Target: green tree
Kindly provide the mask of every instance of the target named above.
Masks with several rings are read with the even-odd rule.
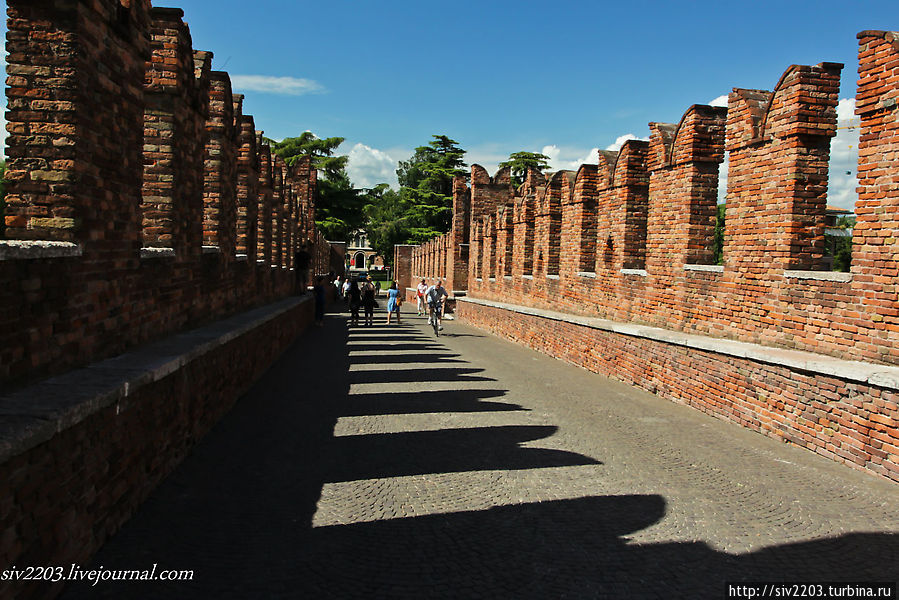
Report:
[[[390,188],[389,184],[383,183],[365,192],[366,205],[363,211],[366,218],[366,230],[371,247],[389,264],[393,261],[393,245],[406,243],[410,238],[410,228],[404,213],[407,206],[403,203],[399,192]]]
[[[541,153],[526,152],[523,151],[510,154],[509,159],[499,164],[499,168],[510,167],[512,182],[516,188],[523,183],[529,168],[542,172],[549,168],[549,157]]]
[[[850,271],[852,254],[852,236],[833,236],[827,235],[826,240],[828,252],[833,256],[832,271],[837,271],[846,272]],[[835,229],[850,230],[855,226],[855,217],[844,216],[838,219],[835,225]]]
[[[452,219],[452,196],[453,180],[455,176],[467,177],[464,159],[465,151],[458,147],[458,142],[444,135],[434,135],[428,145],[416,148],[412,157],[406,161],[400,161],[397,171],[397,175],[400,186],[400,204],[403,209],[404,221],[409,233],[407,243],[419,243],[449,231]]]
[[[725,215],[726,205],[723,203],[717,205],[717,212],[712,251],[713,251],[713,261],[715,265],[723,265],[723,252],[725,221]]]
[[[312,133],[307,131],[298,137],[286,138],[280,142],[271,142],[273,151],[284,159],[287,164],[291,166],[303,156],[309,156],[313,166],[320,174],[316,188],[316,225],[326,238],[337,241],[348,241],[350,235],[354,230],[362,228],[365,222],[363,211],[365,200],[360,191],[354,188],[346,172],[348,157],[344,155],[334,156],[335,149],[345,140],[341,137],[319,138]]]

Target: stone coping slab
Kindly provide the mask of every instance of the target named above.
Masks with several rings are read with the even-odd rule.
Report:
[[[71,242],[53,241],[7,240],[0,240],[0,260],[35,259],[78,257],[82,255],[82,249],[80,245]]]
[[[189,363],[280,316],[312,298],[307,295],[287,298],[184,333],[180,333],[111,358],[45,380],[12,393],[0,396],[0,462],[4,462],[50,439],[57,433],[72,427],[102,408],[116,404],[119,411],[127,409],[133,394],[142,387],[160,380],[177,371]]]
[[[755,361],[876,386],[895,391],[899,390],[899,367],[856,361],[851,361],[805,351],[776,348],[753,343],[712,337],[675,331],[662,328],[608,320],[474,298],[459,298],[459,302],[476,304],[557,321],[566,322],[624,335],[642,338]]]

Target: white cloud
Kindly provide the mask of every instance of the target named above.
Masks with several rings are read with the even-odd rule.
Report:
[[[618,151],[623,145],[626,141],[631,140],[638,140],[647,141],[650,139],[646,137],[638,137],[632,133],[628,133],[617,137],[614,143],[606,147],[605,150],[610,151]]]
[[[315,93],[322,93],[326,91],[324,86],[313,80],[285,76],[245,75],[231,75],[231,81],[234,89],[242,92],[247,91],[296,96]]]
[[[577,171],[581,165],[586,163],[597,164],[598,160],[598,148],[593,148],[589,150],[580,149],[564,148],[554,145],[547,145],[542,148],[541,153],[549,157],[550,171],[568,170]]]
[[[728,107],[728,95],[721,95],[708,102],[708,106],[719,107]]]
[[[354,186],[358,188],[370,188],[381,183],[387,183],[394,187],[398,186],[396,174],[397,161],[385,152],[357,142],[348,153],[347,172]]]
[[[831,154],[829,166],[828,204],[849,209],[854,211],[857,198],[856,188],[858,184],[857,175],[859,132],[858,120],[854,113],[856,105],[854,98],[839,99],[837,110],[837,134],[831,141]]]
[[[856,106],[856,102],[855,98],[845,98],[838,101],[837,112],[837,116],[838,122],[844,122],[858,119],[855,114]]]

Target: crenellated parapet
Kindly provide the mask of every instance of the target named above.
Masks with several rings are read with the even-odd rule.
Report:
[[[9,124],[5,239],[0,241],[0,276],[17,284],[0,294],[0,298],[0,383],[26,381],[107,356],[148,341],[288,295],[301,286],[292,270],[296,250],[304,244],[322,267],[332,264],[330,249],[314,225],[315,172],[306,158],[289,169],[256,131],[253,117],[243,113],[243,96],[233,93],[228,73],[211,70],[212,52],[193,49],[190,32],[181,9],[152,7],[147,0],[76,0],[60,3],[8,1]]]
[[[899,37],[893,32],[868,31],[860,34],[858,111],[862,130],[859,158],[859,194],[851,273],[824,272],[823,247],[830,142],[836,131],[836,109],[842,64],[788,67],[771,91],[734,88],[727,107],[691,105],[676,123],[650,122],[648,141],[629,140],[618,150],[599,151],[597,164],[582,165],[577,172],[529,173],[514,191],[504,170],[491,177],[483,167],[473,165],[470,188],[468,287],[469,296],[612,319],[637,322],[856,359],[894,363],[899,341],[889,334],[899,323],[891,307],[899,293],[889,278],[899,276],[896,207],[897,105],[899,98],[895,76]],[[729,161],[723,242],[715,239],[720,170]],[[462,197],[464,189],[457,181],[456,197]],[[718,250],[723,254],[723,264],[715,264]],[[454,223],[465,217],[457,207]]]
[[[468,295],[456,304],[459,318],[500,336],[849,465],[899,482],[899,445],[896,371],[899,359],[899,119],[899,32],[865,31],[859,34],[859,75],[856,111],[860,122],[857,221],[852,231],[851,272],[831,272],[823,259],[830,144],[837,130],[836,111],[842,65],[790,66],[771,91],[734,88],[726,107],[691,105],[677,123],[650,122],[648,141],[629,140],[617,151],[599,151],[597,163],[545,175],[529,170],[524,182],[511,194],[503,172],[492,178],[482,167],[472,167]],[[721,171],[728,163],[723,240],[715,239]],[[431,243],[412,250],[426,253]]]
[[[687,110],[678,124],[650,123],[651,134],[647,156],[647,165],[650,177],[646,222],[646,244],[647,268],[660,275],[666,271],[675,277],[685,264],[712,264],[718,181],[718,166],[723,161],[727,108],[695,105]]]
[[[727,149],[730,154],[727,197],[728,218],[736,224],[729,231],[724,253],[728,266],[751,277],[761,277],[773,270],[818,270],[823,268],[824,232],[830,140],[836,133],[836,109],[842,64],[822,63],[815,66],[791,66],[783,75],[773,92],[734,90],[729,97],[730,116],[728,120]]]
[[[173,8],[151,8],[150,55],[145,76],[144,150],[145,161],[143,182],[142,215],[143,246],[170,249],[181,259],[198,256],[201,252],[204,184],[204,168],[203,161],[207,138],[206,125],[210,99],[209,80],[211,53],[194,51],[188,26],[183,20],[183,10]]]

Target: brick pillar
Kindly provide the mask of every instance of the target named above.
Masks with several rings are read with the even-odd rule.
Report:
[[[236,237],[237,141],[238,130],[235,126],[234,101],[232,95],[230,78],[227,73],[220,71],[210,72],[209,113],[206,125],[207,138],[205,158],[203,240],[204,246],[218,246],[224,258],[229,261],[235,254]]]
[[[151,12],[152,23],[151,56],[146,75],[145,96],[146,101],[144,146],[145,160],[142,209],[143,217],[143,242],[145,246],[171,248],[182,258],[199,256],[202,243],[204,157],[209,94],[208,90],[211,53],[193,53],[189,29],[182,19],[183,11],[179,9],[153,8]]]
[[[536,227],[536,215],[538,196],[543,195],[546,182],[545,176],[537,170],[529,169],[524,182],[519,191],[521,198],[518,202],[515,237],[517,244],[514,259],[516,265],[521,265],[523,275],[533,275],[534,271]]]
[[[127,6],[115,0],[73,1],[62,3],[8,0],[7,69],[8,121],[5,224],[7,238],[68,241],[82,244],[85,255],[100,255],[119,262],[137,256],[140,245],[140,215],[144,102],[143,89],[145,62],[149,56],[149,0],[133,0]]]
[[[399,289],[413,287],[418,283],[413,281],[413,253],[417,248],[413,245],[394,245],[393,270],[393,277]]]
[[[763,277],[770,270],[796,269],[805,270],[820,268],[824,247],[824,225],[830,140],[836,132],[836,105],[838,100],[840,64],[822,63],[816,66],[791,66],[783,75],[774,92],[736,89],[729,96],[727,128],[727,149],[730,153],[727,198],[727,234],[723,251],[727,267],[749,278]]]
[[[562,209],[563,195],[570,198],[573,194],[574,182],[576,175],[573,171],[563,170],[553,174],[538,206],[536,217],[537,228],[536,235],[536,250],[538,258],[542,257],[542,275],[558,276],[560,271],[562,224]]]
[[[598,171],[596,165],[582,164],[579,169],[576,176],[573,195],[563,205],[562,229],[567,233],[562,251],[562,269],[566,274],[575,275],[579,272],[594,272],[595,266],[597,228],[597,197]]]
[[[724,157],[724,137],[727,114],[727,108],[695,105],[688,109],[678,125],[650,123],[651,135],[646,163],[650,172],[646,243],[648,270],[659,277],[665,272],[672,277],[680,277],[684,264],[711,264],[713,260],[713,249],[716,214],[718,168]]]
[[[498,241],[502,254],[502,268],[499,276],[511,276],[513,271],[514,229],[514,210],[512,205],[501,208],[499,224],[500,228]]]
[[[283,217],[284,189],[283,170],[283,159],[272,152],[271,158],[272,166],[272,186],[271,211],[270,215],[271,223],[271,247],[270,251],[271,259],[269,263],[273,266],[280,266],[282,257]]]
[[[853,232],[852,270],[854,279],[866,287],[875,289],[874,295],[879,301],[893,303],[897,302],[897,288],[893,281],[899,274],[899,245],[895,242],[899,236],[899,188],[896,181],[899,170],[899,81],[896,76],[899,65],[899,32],[865,31],[859,33],[859,77],[856,112],[861,120],[858,169],[859,197],[856,210],[858,219]]]
[[[237,235],[236,253],[247,256],[249,260],[255,260],[257,252],[259,197],[259,159],[257,152],[255,128],[252,116],[242,114],[242,96],[235,96],[235,121],[238,128],[237,191],[236,231]]]
[[[259,164],[258,187],[259,206],[257,224],[257,250],[256,259],[267,265],[272,265],[272,242],[273,238],[272,225],[273,185],[273,169],[271,149],[269,145],[262,142],[261,132],[256,131],[256,143],[258,150]]]

